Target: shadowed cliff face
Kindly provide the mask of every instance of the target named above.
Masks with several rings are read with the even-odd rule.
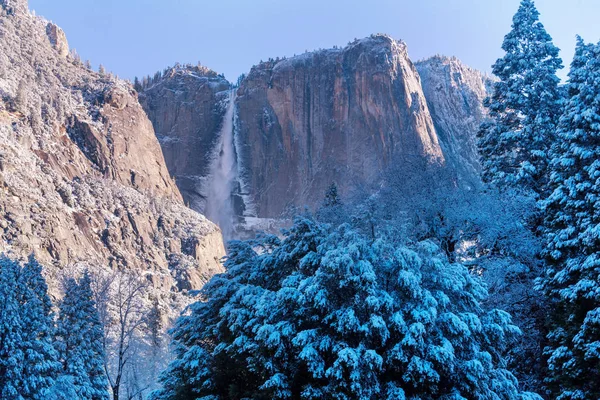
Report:
[[[152,122],[170,172],[174,177],[186,203],[195,210],[204,211],[206,200],[206,182],[213,149],[217,142],[220,126],[224,117],[230,84],[222,77],[204,67],[175,67],[167,70],[162,76],[141,91],[140,101]]]
[[[443,157],[415,68],[408,58],[405,44],[384,36],[374,36],[356,42],[341,50],[334,49],[314,52],[278,62],[264,63],[252,69],[239,88],[237,105],[239,124],[237,132],[242,181],[248,186],[258,215],[264,217],[278,216],[287,206],[313,205],[321,200],[327,187],[334,181],[343,193],[360,183],[371,183],[395,156],[426,158],[432,162],[443,162]]]

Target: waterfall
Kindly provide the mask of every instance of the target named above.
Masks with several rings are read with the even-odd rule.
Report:
[[[218,224],[222,231],[224,239],[231,239],[234,226],[234,210],[232,198],[232,193],[234,189],[237,177],[237,172],[236,157],[234,145],[234,125],[235,103],[235,88],[229,92],[229,97],[226,111],[219,135],[218,141],[210,167],[209,180],[205,213],[206,217],[215,223]]]

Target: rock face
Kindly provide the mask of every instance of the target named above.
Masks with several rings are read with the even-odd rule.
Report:
[[[62,268],[77,265],[87,266],[91,269],[123,270],[147,277],[162,298],[170,301],[173,291],[198,288],[215,272],[221,270],[220,259],[225,253],[218,228],[203,217],[185,207],[178,189],[169,174],[151,123],[138,102],[137,95],[129,83],[87,69],[80,61],[67,54],[67,42],[61,29],[22,10],[23,3],[4,0],[0,9],[0,251],[22,257],[33,252],[45,266],[50,285],[55,288]]]
[[[443,163],[443,157],[416,69],[408,57],[406,45],[387,36],[378,35],[356,41],[345,48],[319,51],[280,61],[263,63],[253,68],[239,88],[237,104],[238,122],[237,136],[242,181],[251,193],[257,215],[264,217],[278,216],[288,206],[314,205],[323,198],[326,188],[334,181],[344,193],[354,184],[371,182],[395,157],[424,157],[433,162]]]
[[[64,31],[59,27],[52,23],[48,23],[46,27],[46,32],[50,41],[54,48],[58,52],[60,56],[65,57],[69,54],[69,49],[67,40]]]
[[[168,69],[150,83],[146,82],[140,94],[140,101],[151,120],[170,172],[174,177],[186,203],[195,210],[203,210],[205,202],[205,181],[208,174],[211,154],[210,149],[214,148],[225,111],[226,91],[230,89],[230,84],[222,77],[204,67],[178,66]]]
[[[334,182],[344,194],[357,185],[373,184],[381,171],[391,163],[409,163],[416,160],[449,167],[464,185],[479,185],[479,166],[475,136],[479,125],[485,116],[482,104],[490,80],[479,72],[463,65],[456,58],[436,57],[413,64],[408,57],[405,43],[383,35],[374,36],[353,42],[344,48],[315,51],[291,58],[260,63],[242,80],[237,90],[234,132],[238,174],[233,197],[245,201],[235,209],[249,217],[277,217],[289,206],[313,206],[319,203],[327,187]],[[207,178],[207,161],[215,152],[214,146],[223,113],[222,92],[228,85],[213,72],[200,73],[191,67],[169,71],[142,91],[142,104],[152,120],[164,151],[170,171],[178,177],[177,183],[194,208],[202,210],[202,186]]]
[[[435,56],[415,64],[422,81],[422,85],[441,146],[447,161],[457,172],[458,177],[470,185],[475,185],[479,183],[480,164],[476,144],[476,132],[486,116],[486,111],[482,103],[491,87],[492,79],[488,76],[461,63],[458,59],[440,56]]]

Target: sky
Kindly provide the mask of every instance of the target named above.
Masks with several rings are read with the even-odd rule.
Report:
[[[71,48],[75,48],[83,60],[90,60],[96,68],[101,63],[108,70],[124,78],[148,75],[176,63],[201,63],[233,81],[261,60],[298,54],[315,49],[346,45],[349,41],[376,33],[386,33],[407,43],[411,59],[418,60],[436,54],[455,56],[471,67],[490,73],[492,63],[503,54],[500,46],[521,0],[210,0],[29,0],[29,8],[64,28]],[[560,49],[565,67],[571,63],[576,33],[591,43],[600,40],[600,0],[536,0],[541,15],[540,19]],[[564,79],[567,71],[566,67],[560,74]]]

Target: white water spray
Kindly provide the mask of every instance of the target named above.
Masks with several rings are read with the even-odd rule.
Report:
[[[235,90],[231,90],[229,94],[229,98],[216,149],[210,168],[209,183],[207,193],[207,200],[205,214],[210,220],[219,225],[225,239],[230,239],[233,232],[234,220],[234,212],[232,198],[232,193],[237,175],[237,170],[234,143]]]

